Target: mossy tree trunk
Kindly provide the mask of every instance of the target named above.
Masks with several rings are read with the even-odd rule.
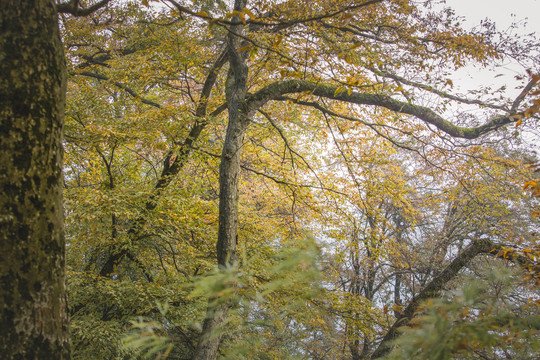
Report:
[[[244,138],[253,113],[246,105],[248,70],[245,61],[246,54],[238,50],[241,40],[236,34],[241,34],[243,30],[241,25],[233,25],[227,39],[227,51],[229,58],[229,71],[226,83],[226,93],[229,117],[227,131],[221,157],[219,177],[220,184],[218,240],[216,247],[218,265],[221,270],[237,264],[239,182],[241,171],[240,163]],[[215,360],[218,355],[219,348],[227,321],[230,309],[233,305],[234,299],[211,299],[207,312],[202,331],[193,360]],[[239,12],[246,7],[246,0],[235,0],[234,10]],[[239,17],[237,16],[231,20],[239,22]]]
[[[70,353],[65,279],[62,192],[62,138],[65,97],[65,67],[58,27],[56,7],[53,0],[1,0],[0,5],[0,348],[2,359],[69,359]]]

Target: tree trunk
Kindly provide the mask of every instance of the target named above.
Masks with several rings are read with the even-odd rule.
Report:
[[[378,359],[384,356],[392,350],[391,342],[399,336],[398,329],[409,324],[415,315],[421,303],[427,299],[437,297],[445,285],[455,277],[462,268],[468,265],[473,258],[482,253],[489,253],[494,247],[493,243],[483,238],[472,243],[455,258],[438,276],[434,278],[412,299],[386,334],[376,350],[371,354],[371,359]]]
[[[241,171],[240,165],[241,147],[248,124],[247,118],[238,111],[229,111],[229,123],[222,155],[220,169],[220,187],[219,220],[217,250],[218,264],[220,268],[235,265],[237,260],[237,233],[238,211],[238,184]],[[224,301],[216,301],[220,304],[216,306],[209,305],[206,317],[194,360],[212,360],[216,358],[223,331],[223,326],[226,322],[228,312],[232,305],[232,298]]]
[[[228,50],[230,67],[226,86],[229,121],[221,158],[220,171],[219,224],[218,230],[217,253],[218,266],[222,268],[235,265],[237,260],[238,196],[238,187],[241,170],[240,164],[242,147],[244,136],[249,125],[250,114],[245,103],[247,88],[248,69],[245,63],[244,55],[236,50],[240,39],[235,34],[242,33],[241,25],[233,25],[228,37]],[[216,359],[223,332],[223,328],[227,320],[229,309],[233,306],[232,299],[226,299],[215,306],[209,305],[194,360],[212,360]],[[236,0],[234,10],[241,11],[246,5],[246,0]],[[232,21],[239,21],[238,15]]]
[[[145,210],[149,213],[153,211],[158,205],[158,200],[163,192],[175,177],[183,168],[186,163],[193,146],[206,126],[207,105],[213,88],[221,69],[227,60],[227,51],[225,50],[219,56],[208,74],[204,84],[195,114],[196,120],[187,136],[181,146],[177,149],[169,151],[164,159],[162,172],[153,190],[153,192],[145,204]],[[124,257],[131,257],[135,258],[135,254],[128,248],[123,247],[115,243],[110,250],[102,268],[99,272],[100,276],[107,277],[113,275],[115,267],[119,264]],[[135,242],[141,238],[141,234],[148,217],[142,216],[135,220],[128,231],[130,241]],[[149,270],[139,266],[149,281],[153,281],[153,278]],[[222,110],[218,108],[213,115],[219,114]],[[88,268],[92,265],[91,261],[88,265]]]
[[[70,352],[65,278],[62,189],[62,138],[65,95],[65,66],[58,28],[56,8],[53,0],[3,0],[0,6],[0,248],[0,347],[2,359],[70,359]]]

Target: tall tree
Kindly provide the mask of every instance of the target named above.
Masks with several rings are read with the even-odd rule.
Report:
[[[0,184],[2,195],[0,199],[0,324],[0,349],[5,359],[70,359],[70,348],[65,281],[65,254],[62,189],[62,142],[64,118],[66,80],[64,54],[59,34],[57,11],[67,12],[76,15],[85,15],[105,5],[110,0],[103,0],[86,9],[80,8],[78,0],[56,6],[54,0],[3,1],[0,5],[0,71],[2,75],[0,82]]]
[[[2,75],[0,82],[0,183],[2,195],[0,199],[0,277],[1,281],[0,294],[0,347],[3,357],[10,359],[70,359],[70,352],[66,295],[64,281],[64,241],[62,195],[62,138],[65,97],[65,69],[62,46],[59,35],[56,8],[53,0],[32,0],[28,1],[3,1],[0,8],[0,30],[2,38],[0,44],[0,71]]]

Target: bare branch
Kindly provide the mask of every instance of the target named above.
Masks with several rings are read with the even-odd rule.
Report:
[[[385,0],[370,0],[363,3],[344,7],[335,11],[315,16],[303,18],[293,19],[286,21],[263,21],[252,19],[246,20],[243,22],[238,19],[233,18],[233,19],[229,21],[222,18],[214,18],[206,13],[196,12],[182,5],[174,0],[166,0],[174,6],[178,11],[215,23],[229,25],[233,25],[251,24],[263,26],[273,26],[277,27],[276,31],[295,25],[322,20],[333,17],[347,11],[357,10],[357,9],[382,2]]]
[[[533,87],[538,81],[537,79],[532,78],[529,82],[514,101],[511,108],[511,111],[517,111],[517,110],[519,106],[525,98],[528,93],[530,92]]]
[[[143,103],[157,108],[161,108],[160,104],[142,97],[129,87],[119,82],[112,82],[115,86],[125,91],[133,97],[140,100]],[[104,75],[92,72],[86,71],[82,72],[74,72],[70,74],[75,75],[80,75],[94,78],[99,80],[108,81],[111,79]]]
[[[420,155],[418,149],[415,149],[404,144],[401,144],[391,137],[381,132],[377,127],[386,127],[398,131],[402,130],[383,124],[372,123],[353,117],[336,113],[324,107],[316,102],[312,102],[302,101],[294,99],[286,98],[287,101],[291,101],[300,105],[306,106],[314,108],[318,110],[322,113],[330,116],[337,117],[342,119],[351,121],[358,122],[370,128],[376,133],[383,138],[390,142],[397,147],[401,148],[418,153]],[[412,134],[406,134],[413,137],[418,141],[421,142],[423,141]]]
[[[70,0],[69,2],[57,4],[57,13],[67,13],[77,17],[87,16],[100,9],[106,6],[111,0],[102,0],[92,5],[85,8],[79,8],[79,0]]]
[[[392,79],[398,82],[433,93],[441,97],[456,101],[462,103],[474,105],[478,105],[484,107],[500,110],[507,111],[504,107],[491,104],[478,100],[473,100],[459,97],[437,89],[427,85],[411,81],[397,75],[382,70],[378,70],[374,68],[368,69],[375,74],[381,76]]]
[[[308,188],[320,190],[334,193],[343,196],[347,197],[348,195],[338,190],[333,189],[326,187],[321,184],[320,186],[304,184],[293,183],[286,180],[280,179],[274,176],[262,171],[255,169],[244,164],[240,164],[241,168],[247,171],[251,172],[255,174],[269,179],[279,185],[283,185],[287,186],[291,188],[295,187],[300,188]],[[203,150],[199,148],[195,148],[196,152],[197,151],[216,158],[221,158],[221,155],[216,154]]]

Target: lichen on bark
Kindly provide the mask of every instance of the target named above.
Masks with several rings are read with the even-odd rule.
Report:
[[[66,359],[70,357],[70,353],[65,282],[62,189],[62,133],[65,96],[65,68],[54,0],[19,0],[5,3],[0,8],[0,74],[0,177],[0,322],[0,349],[4,359]]]

